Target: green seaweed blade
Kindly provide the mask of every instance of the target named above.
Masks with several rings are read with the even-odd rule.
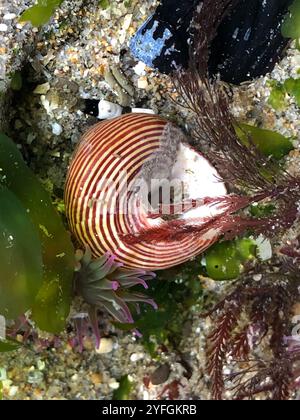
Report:
[[[282,25],[281,32],[282,30],[282,35],[287,38],[297,39],[300,38],[300,0],[295,0],[289,8],[289,12],[286,17]]]
[[[43,282],[42,269],[42,253],[39,236],[37,230],[28,216],[27,212],[15,195],[6,188],[0,186],[0,259],[1,263],[0,274],[0,313],[7,318],[12,319],[16,318],[21,314],[32,308],[34,304],[36,296]]]
[[[294,149],[292,142],[290,139],[284,136],[279,133],[269,130],[260,128],[246,124],[242,123],[235,127],[238,136],[242,143],[248,146],[249,144],[249,138],[257,148],[263,155],[272,157],[279,160],[289,153],[290,151]]]
[[[33,318],[41,329],[55,333],[59,332],[64,328],[66,318],[69,313],[71,299],[72,283],[74,268],[74,249],[69,234],[65,229],[61,219],[52,204],[50,196],[43,188],[35,176],[26,165],[21,154],[14,143],[5,134],[0,134],[0,184],[4,185],[17,196],[26,210],[29,217],[38,230],[42,246],[43,266],[43,285],[39,290],[33,310]]]

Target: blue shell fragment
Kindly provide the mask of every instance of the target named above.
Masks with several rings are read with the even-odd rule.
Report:
[[[160,24],[160,22],[151,16],[150,16],[144,24],[140,27],[135,35],[130,42],[130,48],[132,53],[134,57],[143,62],[150,67],[154,67],[154,60],[158,58],[162,53],[162,51],[165,46],[166,41],[172,37],[171,31],[166,27],[164,28],[163,33],[161,37],[154,38],[154,34]],[[149,24],[152,20],[152,25],[149,29]]]

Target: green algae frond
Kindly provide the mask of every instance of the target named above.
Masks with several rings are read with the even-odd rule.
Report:
[[[29,170],[15,144],[6,135],[0,134],[0,185],[2,189],[1,208],[5,202],[7,213],[15,216],[9,220],[5,219],[4,214],[0,214],[0,223],[7,225],[18,239],[18,248],[14,248],[14,258],[15,264],[23,262],[25,268],[22,272],[23,280],[23,287],[26,282],[31,286],[27,289],[30,297],[19,306],[15,300],[14,315],[21,314],[24,309],[31,309],[33,319],[41,329],[55,333],[60,331],[64,328],[66,317],[68,316],[71,299],[72,283],[74,268],[74,249],[69,235],[66,231],[60,217],[55,210],[48,194],[43,188],[33,173]],[[1,270],[0,286],[2,291],[5,278],[9,279],[6,287],[11,287],[12,300],[16,298],[21,292],[13,281],[14,277],[14,267],[6,267],[4,275],[2,265]],[[6,307],[1,306],[0,313]],[[13,300],[8,304],[13,305]],[[15,290],[15,297],[12,292]]]

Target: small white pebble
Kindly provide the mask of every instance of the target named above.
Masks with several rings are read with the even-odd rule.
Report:
[[[61,125],[57,123],[53,123],[52,126],[52,132],[53,134],[58,136],[62,133],[63,129]]]
[[[254,281],[258,281],[257,282],[261,280],[262,278],[262,274],[255,274],[253,277]]]
[[[8,26],[5,24],[0,24],[0,32],[6,32],[8,30]]]
[[[105,354],[110,353],[113,349],[113,341],[109,338],[101,338],[100,343],[100,345],[98,349],[96,349],[96,353],[99,354]]]
[[[109,384],[108,384],[110,388],[114,390],[118,389],[120,385],[119,382],[118,382],[113,378],[109,380]]]
[[[140,352],[141,353],[135,353],[131,354],[130,359],[131,362],[135,362],[144,358],[145,356],[145,354]]]
[[[1,367],[0,370],[0,381],[3,381],[7,379],[7,373],[6,369]]]
[[[117,47],[118,46],[118,42],[117,38],[112,38],[110,41],[111,46],[113,47]]]
[[[8,13],[4,15],[3,18],[5,20],[12,20],[16,18],[16,14],[12,13]]]
[[[41,371],[45,369],[46,365],[44,361],[40,360],[38,360],[37,365],[38,369]]]
[[[133,15],[131,14],[127,14],[124,19],[123,28],[124,30],[128,30],[128,29],[130,26],[132,19]]]
[[[144,390],[143,393],[143,400],[149,400],[150,398],[150,393],[148,391]]]
[[[146,66],[143,62],[139,61],[137,65],[133,67],[134,72],[139,76],[145,76],[146,74],[146,70],[145,72]]]
[[[17,386],[11,386],[9,389],[9,395],[10,397],[14,397],[17,393],[19,389],[19,387]]]
[[[139,89],[146,89],[148,86],[148,82],[146,78],[147,77],[141,77],[140,79],[139,77],[137,84]]]

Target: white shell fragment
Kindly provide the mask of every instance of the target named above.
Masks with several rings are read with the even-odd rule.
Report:
[[[110,119],[121,116],[123,111],[123,108],[119,105],[113,103],[103,99],[99,101],[98,108],[99,112],[98,115],[98,119]]]
[[[266,261],[272,258],[273,253],[272,248],[271,242],[266,238],[262,235],[259,235],[259,236],[255,241],[257,245],[258,255],[261,261]]]
[[[103,99],[99,101],[98,108],[98,114],[97,118],[101,120],[110,119],[118,117],[122,115],[125,111],[123,107],[119,105]],[[150,114],[154,115],[155,113],[152,109],[136,108],[132,108],[131,111],[133,113],[139,113]]]
[[[143,113],[150,114],[154,115],[155,113],[152,109],[136,108],[132,108],[132,113]]]

